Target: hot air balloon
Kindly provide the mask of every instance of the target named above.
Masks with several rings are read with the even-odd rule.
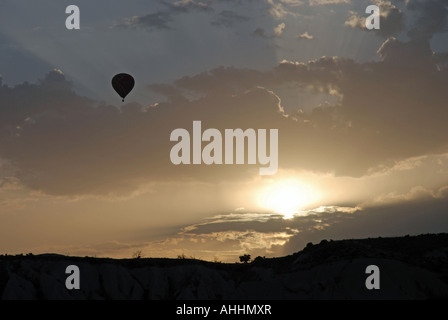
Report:
[[[125,73],[121,73],[116,75],[112,78],[112,85],[115,91],[122,97],[122,101],[124,102],[124,98],[130,93],[134,86],[135,82],[134,78],[130,75]]]

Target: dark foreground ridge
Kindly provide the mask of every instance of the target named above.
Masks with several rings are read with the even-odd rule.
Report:
[[[389,238],[331,241],[324,240],[318,245],[309,244],[301,251],[289,256],[278,258],[256,258],[252,263],[242,264],[215,263],[191,259],[157,259],[153,258],[117,259],[72,257],[52,254],[32,255],[0,256],[0,298],[5,299],[233,299],[265,299],[269,300],[282,299],[431,299],[448,298],[448,234],[424,235]],[[68,265],[77,265],[80,271],[80,289],[67,290],[65,283],[68,276],[65,272]],[[380,269],[380,289],[366,289],[366,267],[374,264]]]

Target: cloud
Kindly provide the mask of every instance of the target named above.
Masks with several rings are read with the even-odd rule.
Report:
[[[407,8],[413,12],[417,16],[412,27],[408,32],[408,36],[415,41],[429,41],[433,35],[444,32],[446,33],[448,9],[448,3],[445,1],[430,0],[426,1],[416,0],[409,0],[407,3]]]
[[[314,36],[309,34],[308,32],[305,32],[297,36],[297,39],[303,39],[310,40],[314,40]]]
[[[196,10],[209,12],[213,11],[213,8],[209,7],[211,6],[205,2],[190,0],[180,0],[170,4],[172,3],[163,2],[164,6],[165,5],[173,11],[178,11],[185,12],[189,10]]]
[[[301,2],[293,1],[289,1],[281,0],[277,2],[278,1],[272,0],[266,0],[266,2],[269,6],[268,11],[271,16],[276,19],[283,19],[287,16],[290,15],[294,16],[297,14],[295,13],[289,9],[289,6],[296,6],[301,4]]]
[[[130,105],[124,108],[123,112],[112,106],[97,106],[94,101],[79,96],[73,92],[71,85],[59,70],[49,72],[38,84],[23,84],[11,88],[3,86],[0,91],[0,111],[1,115],[0,126],[0,157],[8,160],[14,171],[17,178],[26,186],[52,194],[82,194],[89,193],[96,189],[99,191],[105,182],[122,184],[117,189],[129,189],[123,185],[124,181],[119,178],[120,173],[115,171],[120,164],[125,165],[131,157],[133,147],[129,147],[123,136],[130,132],[125,127],[133,122],[131,114],[141,114]],[[114,153],[119,150],[124,153],[120,155]]]
[[[359,16],[355,11],[350,11],[350,16],[346,22],[345,20],[345,25],[349,26],[353,28],[358,28],[363,29],[365,28],[365,24],[366,18],[364,17]]]
[[[341,207],[335,206],[321,207],[298,214],[290,219],[283,219],[280,215],[273,213],[231,213],[207,218],[202,222],[184,227],[181,231],[162,242],[164,247],[171,252],[176,251],[171,248],[175,247],[189,250],[189,243],[194,243],[200,258],[211,260],[215,254],[210,248],[218,248],[222,253],[220,258],[230,262],[237,261],[239,254],[250,253],[252,257],[261,256],[276,257],[296,252],[304,248],[308,242],[319,243],[322,239],[333,240],[352,238],[360,238],[409,234],[418,234],[422,232],[442,232],[447,225],[446,220],[443,216],[443,208],[447,200],[440,199],[435,202],[429,202],[423,199],[415,200],[406,203],[384,204],[379,206],[362,209],[358,207]],[[421,224],[427,219],[433,219],[442,223],[437,227],[428,223]],[[421,214],[421,210],[426,207],[427,216]],[[151,251],[152,245],[148,245],[147,251]],[[400,228],[398,224],[403,224],[403,220],[407,222]],[[388,221],[388,226],[384,226],[384,221]],[[402,233],[396,229],[404,229]]]
[[[168,99],[169,102],[186,102],[187,99],[183,96],[182,92],[178,88],[173,85],[165,84],[152,84],[147,87],[153,92],[158,93],[164,96]]]
[[[282,247],[298,234],[323,230],[343,216],[352,214],[356,209],[352,208],[322,207],[297,216],[292,219],[284,220],[282,215],[269,212],[260,213],[250,212],[235,212],[206,218],[201,222],[183,227],[180,231],[163,242],[167,248],[173,246],[180,248],[189,248],[188,243],[194,243],[196,247],[196,252],[202,253],[201,257],[211,261],[214,253],[208,249],[214,247],[227,254],[223,258],[227,261],[235,261],[239,255],[248,252],[253,255],[270,256],[275,255],[282,251]]]
[[[223,10],[216,16],[215,20],[212,21],[211,24],[216,26],[233,27],[235,24],[248,21],[249,19],[250,18],[237,14],[236,12],[229,10]]]
[[[419,69],[428,72],[437,72],[438,68],[437,62],[438,64],[437,58],[434,57],[434,53],[430,47],[429,42],[423,41],[423,42],[412,40],[408,42],[402,42],[393,37],[391,37],[384,42],[379,49],[378,53],[386,65],[392,65],[396,67],[401,66],[401,67],[408,66],[415,70]]]
[[[132,27],[130,28],[138,27],[142,27],[146,28],[150,30],[157,29],[171,29],[170,24],[172,21],[172,14],[165,12],[155,12],[157,13],[148,14],[140,17],[138,16],[134,16],[130,18],[125,19],[124,24],[118,26],[125,27]]]
[[[246,68],[224,67],[219,67],[206,72],[201,73],[191,76],[186,76],[176,80],[174,84],[177,88],[198,92],[202,94],[219,94],[226,93],[231,94],[237,91],[244,91],[255,87],[259,78],[265,75],[263,72]]]
[[[362,17],[357,13],[353,11],[350,11],[350,17],[345,21],[345,25],[353,28],[357,28],[365,30],[374,32],[378,35],[386,38],[391,36],[396,35],[404,29],[404,16],[403,12],[389,1],[373,0],[372,3],[378,6],[380,10],[380,29],[367,30],[365,24],[368,14],[363,13]]]
[[[175,16],[188,13],[193,11],[200,12],[205,12],[207,13],[215,11],[208,3],[191,0],[181,0],[171,3],[164,1],[160,2],[167,8],[165,10],[161,10],[141,16],[134,16],[130,18],[126,18],[124,23],[116,25],[115,27],[136,28],[145,28],[149,30],[162,29],[171,29],[171,25],[173,22]]]
[[[394,154],[395,159],[401,159],[433,152],[443,145],[443,137],[446,132],[442,119],[447,116],[444,104],[446,97],[443,79],[446,74],[446,69],[438,70],[429,47],[409,42],[405,43],[392,39],[387,39],[379,51],[382,61],[360,64],[348,59],[336,58],[323,58],[304,63],[284,62],[271,71],[260,74],[254,71],[231,69],[220,69],[179,80],[175,85],[190,90],[211,94],[214,87],[224,91],[246,90],[253,86],[273,87],[287,83],[293,83],[314,90],[338,95],[341,99],[335,106],[317,107],[310,113],[290,114],[288,118],[297,120],[296,126],[289,122],[282,123],[281,132],[288,136],[306,135],[309,143],[296,140],[294,146],[285,142],[282,148],[290,150],[291,157],[283,157],[282,162],[285,166],[289,159],[299,159],[300,164],[315,170],[322,164],[328,168],[321,170],[330,170],[339,174],[358,175],[365,173],[367,168],[374,166]],[[327,152],[316,146],[323,143],[328,147]],[[309,155],[312,168],[305,164]],[[310,134],[316,130],[320,131],[319,135]],[[297,149],[296,157],[291,155]],[[301,156],[299,150],[306,150]],[[427,131],[428,126],[434,130]],[[325,160],[332,158],[334,162]],[[375,150],[374,154],[368,150]],[[323,161],[316,161],[319,157]]]
[[[300,0],[280,0],[280,2],[286,5],[293,6],[300,6],[304,5],[304,1]]]
[[[272,36],[267,35],[265,29],[263,28],[258,28],[256,29],[252,32],[252,34],[253,36],[262,38],[267,39],[272,39]]]
[[[283,22],[273,28],[273,33],[272,35],[268,35],[265,30],[264,28],[258,28],[252,32],[252,35],[258,37],[262,38],[267,39],[281,38],[282,35],[286,26],[287,25]]]
[[[261,89],[249,92],[240,96],[227,96],[219,103],[212,97],[189,101],[178,92],[174,95],[177,88],[153,84],[151,88],[172,96],[171,100],[146,108],[134,103],[127,104],[120,108],[103,104],[78,96],[73,90],[71,85],[59,71],[52,71],[38,84],[23,84],[11,88],[4,85],[0,91],[0,158],[11,164],[10,176],[17,178],[26,187],[53,195],[113,194],[129,194],[153,181],[182,180],[182,176],[196,175],[200,176],[213,174],[213,180],[220,176],[224,177],[247,176],[258,170],[256,166],[242,165],[230,170],[232,166],[190,167],[175,167],[168,158],[172,144],[169,140],[170,132],[177,128],[191,129],[193,120],[203,119],[204,125],[222,129],[228,126],[247,127],[246,119],[237,120],[234,124],[226,121],[242,110],[247,109],[243,112],[275,115],[278,109],[269,93]],[[227,109],[228,113],[219,120],[212,114],[216,111]],[[250,99],[254,103],[252,112],[245,107]],[[205,116],[211,110],[215,110],[209,116]]]
[[[286,25],[284,22],[279,24],[274,28],[274,33],[275,37],[281,37],[281,36],[283,33],[286,26]]]
[[[378,206],[378,204],[384,205],[414,201],[419,200],[419,201],[424,200],[442,199],[446,197],[446,191],[448,186],[441,187],[436,190],[432,190],[425,188],[421,186],[416,186],[411,188],[408,192],[404,193],[400,193],[394,192],[388,193],[374,199],[369,203],[363,204],[366,206],[373,205]]]
[[[346,4],[348,4],[352,2],[349,0],[309,0],[309,5],[312,6],[329,5]]]
[[[410,29],[406,32],[412,41],[427,42],[436,34],[446,32],[448,9],[448,5],[445,1],[430,0],[426,1],[416,0],[410,0],[405,2],[406,8],[412,15],[413,20]],[[388,37],[395,36],[405,29],[405,13],[389,1],[379,0],[371,0],[371,2],[379,7],[380,11],[380,30],[371,30],[381,37]],[[345,23],[348,27],[365,29],[365,21],[367,16],[363,12],[362,16],[353,11],[350,11],[350,16]]]

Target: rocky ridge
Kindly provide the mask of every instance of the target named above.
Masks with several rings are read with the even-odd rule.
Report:
[[[215,263],[192,259],[164,259],[156,258],[116,259],[64,256],[55,254],[0,256],[0,298],[5,299],[176,299],[186,300],[207,299],[231,300],[320,299],[431,299],[448,298],[448,234],[405,236],[404,237],[330,241],[323,240],[320,244],[309,244],[302,250],[292,255],[279,258],[266,258],[258,257],[250,263]],[[68,290],[64,284],[68,276],[65,272],[67,265],[77,265],[80,271],[80,289]],[[368,265],[377,265],[380,270],[380,289],[367,290],[365,283],[368,276],[365,271]]]

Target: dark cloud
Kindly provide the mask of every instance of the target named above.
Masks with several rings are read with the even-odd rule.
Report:
[[[334,5],[347,4],[351,2],[348,0],[309,0],[309,4],[310,6],[317,5]]]
[[[26,82],[13,88],[8,87],[6,84],[0,86],[0,95],[2,98],[0,102],[0,127],[4,130],[14,129],[17,126],[21,125],[25,120],[30,121],[37,115],[45,113],[52,113],[64,110],[65,111],[70,110],[74,112],[83,110],[92,101],[78,96],[71,90],[71,83],[66,81],[60,70],[55,70],[48,73],[42,81],[38,84],[30,84]],[[74,105],[81,105],[78,110],[73,108]],[[67,99],[66,103],[60,98]]]
[[[161,1],[162,4],[168,8],[168,12],[173,13],[179,13],[177,12],[185,13],[194,10],[206,12],[212,12],[215,10],[206,1],[184,0],[180,0],[172,3],[170,2],[165,1]]]
[[[261,1],[245,0],[222,0],[208,1],[186,0],[174,1],[176,2],[158,1],[164,8],[153,13],[145,15],[132,17],[126,19],[125,23],[118,25],[121,27],[139,27],[153,29],[169,29],[174,23],[175,17],[184,14],[195,12],[203,12],[211,15],[211,19],[210,24],[214,26],[231,28],[240,23],[246,22],[253,19],[257,19],[260,15],[266,16],[267,15],[276,19],[282,19],[289,15],[290,16],[297,15],[290,8],[305,4],[301,1],[291,0],[272,1],[274,0]],[[255,30],[254,35],[262,35],[262,28]],[[236,5],[240,11],[245,11],[245,14],[240,14],[235,8]],[[278,35],[276,33],[270,38]],[[217,10],[220,13],[214,14]]]
[[[187,99],[184,97],[180,89],[177,87],[173,85],[165,84],[151,84],[153,85],[149,85],[149,89],[153,92],[158,93],[167,98],[169,102],[186,102]]]
[[[437,61],[431,48],[428,41],[420,41],[412,40],[408,42],[402,42],[393,37],[386,40],[379,49],[378,52],[385,64],[396,66],[406,66],[413,69],[421,69],[426,71],[437,71]]]
[[[101,105],[93,101],[78,96],[59,71],[52,71],[39,84],[24,84],[10,88],[3,85],[0,92],[1,132],[0,157],[10,162],[15,169],[14,174],[25,186],[51,194],[89,194],[128,193],[152,181],[171,181],[196,176],[200,179],[213,180],[222,178],[243,177],[258,171],[258,166],[191,166],[175,167],[168,156],[173,143],[169,141],[170,132],[177,128],[191,129],[193,120],[204,120],[204,127],[229,128],[259,127],[255,121],[250,121],[244,114],[260,114],[263,119],[274,118],[278,111],[274,96],[262,89],[254,90],[238,96],[221,95],[219,102],[212,96],[190,101],[177,94],[171,100],[146,109],[137,104],[128,104],[119,109],[113,106]],[[168,86],[156,85],[151,88],[172,96],[176,89]],[[243,114],[241,120],[234,115]]]
[[[448,62],[448,53],[444,52],[446,53],[434,53],[433,56],[433,61],[438,65],[442,65],[446,66]]]
[[[250,18],[240,15],[233,11],[229,10],[222,10],[211,23],[212,25],[216,26],[233,27],[235,24],[248,21]]]
[[[315,92],[326,92],[340,96],[340,101],[335,105],[317,107],[310,113],[291,114],[285,122],[281,124],[281,150],[289,150],[288,155],[282,156],[282,165],[303,167],[313,170],[329,171],[344,175],[358,176],[364,174],[368,168],[389,159],[397,160],[419,155],[446,151],[444,139],[448,114],[444,101],[448,98],[445,88],[447,69],[438,70],[436,62],[432,57],[432,51],[425,44],[412,41],[406,43],[393,39],[388,39],[378,51],[383,61],[360,64],[348,59],[334,58],[323,58],[305,63],[284,62],[272,70],[262,73],[251,70],[228,68],[221,68],[191,77],[183,78],[175,83],[178,87],[212,95],[227,92],[241,92],[255,86],[270,88],[287,83],[295,83],[299,86]],[[298,137],[290,140],[289,137]]]
[[[192,76],[187,76],[175,81],[175,85],[179,88],[185,89],[198,92],[204,94],[204,93],[211,94],[232,93],[238,91],[243,91],[252,88],[259,82],[261,83],[260,78],[266,74],[259,71],[248,69],[244,69],[232,67],[220,67],[209,71]]]
[[[119,169],[120,165],[126,166],[141,141],[130,145],[125,138],[132,138],[128,126],[137,126],[135,115],[141,112],[123,112],[112,106],[97,106],[93,101],[80,97],[72,91],[71,85],[59,71],[52,71],[38,84],[24,84],[11,88],[3,86],[0,93],[1,131],[1,138],[0,156],[9,160],[16,169],[16,174],[24,184],[34,189],[54,194],[80,194],[92,192],[102,192],[101,186],[107,183],[115,184],[114,189],[129,189],[130,185],[124,186],[129,179],[135,179],[129,171],[128,177],[119,178],[123,171]],[[136,128],[135,135],[141,129]]]
[[[162,1],[161,2],[166,9],[157,11],[157,12],[148,14],[141,16],[136,16],[126,19],[125,23],[117,25],[120,27],[131,27],[129,28],[137,27],[146,28],[150,30],[157,29],[170,29],[175,16],[188,13],[193,11],[204,12],[213,12],[214,10],[208,3],[199,1],[189,0],[181,0],[173,3]]]
[[[334,240],[365,238],[402,236],[407,234],[412,235],[417,235],[427,233],[440,233],[445,232],[448,226],[448,222],[445,209],[448,203],[446,199],[431,200],[427,201],[411,201],[404,203],[397,204],[364,209],[352,214],[342,213],[329,214],[325,212],[315,217],[320,221],[320,225],[325,224],[324,228],[309,228],[289,239],[283,248],[280,249],[279,255],[294,252],[303,247],[309,242],[318,243],[323,239]]]
[[[403,30],[405,25],[404,16],[403,12],[398,8],[392,4],[388,1],[378,1],[374,3],[376,3],[380,10],[381,19],[381,23],[380,28],[377,32],[380,36],[384,37],[388,37],[399,33]]]
[[[172,21],[172,15],[168,12],[155,12],[157,13],[148,14],[140,17],[136,16],[128,19],[122,26],[135,27],[144,27],[150,29],[148,30],[155,29],[171,29],[170,24]]]
[[[420,41],[429,41],[435,34],[447,31],[447,26],[448,4],[446,1],[432,0],[410,0],[407,5],[407,6],[417,17],[407,35],[413,40]]]
[[[252,33],[253,36],[262,38],[266,39],[270,39],[273,37],[268,35],[267,36],[266,32],[264,28],[259,28],[255,29]]]

